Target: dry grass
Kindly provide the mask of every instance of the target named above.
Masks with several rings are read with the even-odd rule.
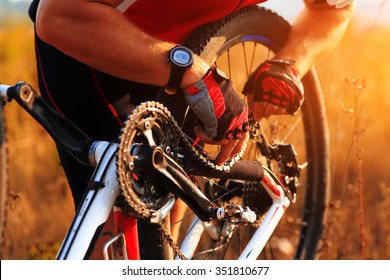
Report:
[[[11,192],[15,195],[11,202],[8,221],[6,256],[11,259],[55,258],[55,251],[52,247],[58,248],[58,242],[64,235],[74,212],[70,193],[62,170],[60,166],[54,143],[46,133],[31,117],[15,104],[11,103],[6,105],[10,160],[11,164],[10,169]],[[23,80],[31,83],[35,87],[36,76],[33,40],[33,31],[31,23],[24,18],[18,18],[12,17],[12,20],[5,20],[0,23],[4,28],[0,29],[0,79],[5,83],[12,83]]]
[[[390,259],[390,227],[388,211],[390,204],[390,162],[387,158],[390,129],[387,114],[390,103],[390,55],[386,54],[390,40],[390,28],[376,28],[369,31],[352,28],[338,49],[322,60],[318,66],[326,97],[331,132],[333,181],[332,202],[332,217],[327,228],[325,258],[330,259],[359,259],[363,250],[366,259]],[[64,234],[72,216],[73,208],[69,191],[62,171],[60,167],[53,142],[35,122],[15,105],[11,104],[7,106],[11,162],[11,180],[13,193],[18,194],[20,198],[12,202],[12,210],[9,216],[7,258],[16,259],[53,258],[55,250]],[[0,22],[5,28],[0,29],[0,79],[7,84],[22,80],[36,82],[35,73],[32,26],[25,19]],[[354,89],[350,82],[353,78],[364,79],[366,85],[359,98],[360,109],[357,116],[354,110]],[[360,139],[357,147],[354,141],[354,116],[359,118]],[[364,208],[364,248],[361,247],[360,234],[362,228],[359,212]],[[359,193],[358,183],[359,171],[362,175],[363,194]],[[359,148],[361,159],[360,172],[355,154]],[[359,198],[363,198],[363,207],[359,207]]]
[[[390,127],[386,116],[389,106],[390,78],[390,56],[386,54],[386,49],[390,41],[390,29],[386,27],[378,27],[374,29],[358,29],[352,25],[349,32],[337,50],[322,60],[318,67],[326,96],[331,134],[333,181],[332,206],[333,213],[328,230],[329,234],[327,241],[328,249],[326,258],[333,259],[359,259],[363,253],[366,259],[390,259],[388,240],[389,227],[388,218],[388,210],[384,206],[390,202],[390,197],[384,194],[390,178],[388,171],[390,163],[387,159],[387,140],[390,135]],[[353,82],[354,78],[366,85],[358,93]],[[361,239],[361,233],[366,238],[363,245]],[[363,199],[363,207],[359,206],[359,200]],[[356,94],[359,94],[358,103],[355,103]],[[364,211],[364,216],[359,215]]]

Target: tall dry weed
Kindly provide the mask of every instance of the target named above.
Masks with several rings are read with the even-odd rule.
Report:
[[[383,191],[388,184],[390,177],[387,171],[390,167],[390,163],[387,159],[390,124],[386,117],[390,103],[389,95],[390,91],[390,56],[386,55],[386,50],[390,40],[390,28],[380,26],[368,29],[357,29],[353,23],[349,32],[338,49],[322,61],[319,68],[326,96],[331,132],[333,181],[332,185],[332,200],[328,226],[325,235],[325,244],[324,259],[390,259],[390,255],[386,251],[388,239],[388,224],[389,216],[385,208],[380,212],[376,212],[383,201],[390,199],[383,196]],[[362,77],[354,82],[353,77]],[[362,80],[366,81],[362,88]]]
[[[25,112],[15,104],[9,103],[5,108],[7,123],[10,160],[10,180],[12,197],[8,217],[8,225],[6,233],[6,246],[4,254],[4,258],[13,259],[48,258],[47,254],[36,253],[39,248],[47,248],[57,243],[64,235],[73,213],[73,205],[64,175],[60,166],[54,143],[44,130]],[[30,83],[36,88],[36,74],[33,39],[33,27],[26,17],[16,15],[1,20],[0,39],[0,80],[4,83],[11,84],[22,80]],[[56,255],[50,255],[51,259]]]

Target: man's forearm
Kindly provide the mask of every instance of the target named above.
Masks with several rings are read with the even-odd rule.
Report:
[[[342,38],[346,30],[353,11],[353,3],[345,8],[339,9],[334,8],[321,10],[304,8],[300,13],[297,18],[293,23],[289,37],[285,47],[275,55],[277,57],[289,59],[296,61],[294,67],[301,76],[305,75],[314,63],[315,64],[317,60],[335,48]]]
[[[170,68],[167,62],[167,53],[175,44],[159,40],[141,31],[118,12],[114,7],[106,3],[111,1],[41,0],[37,17],[37,32],[41,39],[68,55],[92,67],[115,76],[134,81],[162,86],[166,85],[170,72]],[[187,74],[184,83],[189,85],[199,80],[206,71],[196,61],[191,73]]]

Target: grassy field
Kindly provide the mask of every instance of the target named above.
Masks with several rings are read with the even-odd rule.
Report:
[[[11,205],[8,222],[7,243],[7,257],[13,259],[55,258],[54,253],[70,222],[74,211],[70,192],[68,188],[66,179],[60,166],[54,143],[42,128],[26,113],[14,104],[7,104],[6,115],[8,129],[9,151],[11,159],[10,173],[11,190],[14,195]],[[36,73],[33,38],[33,27],[26,17],[15,16],[1,21],[0,38],[0,79],[5,83],[13,83],[19,81],[27,81],[36,87]],[[19,129],[14,129],[16,125]]]
[[[321,78],[326,98],[331,134],[332,158],[332,215],[326,230],[326,244],[323,259],[390,259],[390,226],[389,219],[390,195],[390,167],[388,141],[390,137],[390,127],[387,114],[390,103],[390,55],[386,52],[390,42],[390,27],[379,26],[362,28],[353,22],[347,35],[338,48],[319,62],[317,67]],[[19,108],[11,104],[7,106],[7,120],[9,131],[9,142],[11,159],[11,187],[15,198],[12,202],[9,218],[6,258],[15,259],[54,258],[54,252],[64,234],[74,212],[67,184],[60,166],[53,142],[39,126]],[[24,79],[35,85],[36,78],[32,26],[25,18],[14,18],[0,21],[0,80],[8,84]]]

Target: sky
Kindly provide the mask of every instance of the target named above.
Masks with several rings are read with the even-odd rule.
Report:
[[[374,21],[378,21],[378,23],[383,24],[390,25],[390,0],[355,0],[357,4],[356,14],[354,15],[361,19],[369,24]],[[301,8],[303,4],[301,0],[270,0],[263,5],[267,6],[272,8],[280,14],[285,17],[289,20],[292,20],[297,11]],[[8,1],[18,2],[22,1],[31,2],[31,0],[10,0]],[[294,4],[287,6],[285,2],[289,1]]]
[[[356,7],[355,16],[367,24],[372,24],[375,20],[380,24],[390,25],[390,0],[356,0]],[[264,4],[264,5],[276,11],[287,19],[292,20],[296,14],[303,5],[301,0],[270,0]],[[286,1],[294,2],[294,4],[286,7]]]

